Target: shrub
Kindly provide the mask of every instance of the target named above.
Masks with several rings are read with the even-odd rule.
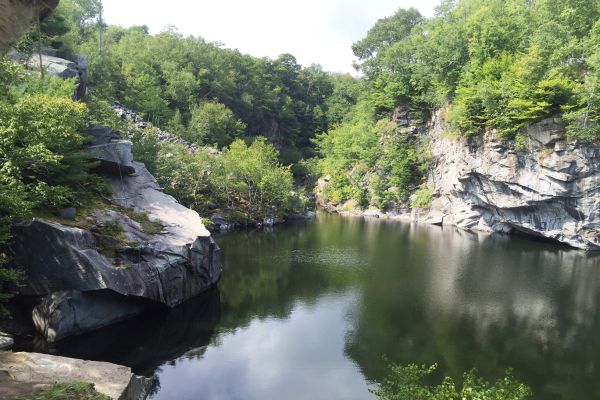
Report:
[[[445,377],[440,384],[430,386],[424,382],[430,380],[438,365],[433,365],[429,367],[412,364],[405,366],[391,364],[388,376],[380,383],[378,389],[370,389],[379,399],[384,400],[523,400],[531,398],[532,394],[531,389],[514,378],[511,370],[506,371],[506,376],[493,383],[488,382],[480,377],[475,369],[463,374],[462,390],[458,390],[454,381],[449,377]]]
[[[430,208],[433,198],[433,192],[431,188],[424,184],[418,190],[414,192],[411,202],[411,206],[415,208]]]
[[[382,207],[391,201],[400,202],[406,201],[408,196],[421,182],[429,167],[430,158],[425,144],[418,134],[412,133],[386,118],[373,122],[371,113],[360,104],[356,107],[354,119],[316,137],[315,142],[322,157],[317,164],[322,175],[328,175],[332,178],[324,189],[324,198],[336,203],[342,203],[350,199],[357,200],[362,208],[372,204]]]
[[[81,133],[87,122],[88,110],[85,104],[72,101],[71,96],[74,89],[74,82],[48,78],[41,81],[34,75],[26,76],[21,69],[4,60],[0,64],[0,247],[10,239],[10,225],[14,219],[29,216],[34,209],[52,210],[71,205],[80,205],[103,186],[98,179],[87,172],[96,164],[83,148],[87,138]],[[5,254],[0,253],[0,292],[4,291],[6,282],[16,283],[22,277],[19,272],[2,268],[8,260]],[[0,294],[0,300],[7,298],[7,294]]]
[[[216,145],[221,148],[230,144],[242,135],[246,127],[244,123],[236,118],[231,110],[221,103],[215,102],[204,102],[192,110],[190,124],[184,136],[189,140],[200,145]]]
[[[273,216],[281,216],[290,211],[293,205],[303,200],[293,198],[300,195],[293,193],[293,180],[290,168],[280,165],[278,151],[263,138],[257,138],[249,146],[242,140],[238,139],[220,153],[208,148],[201,149],[194,154],[181,144],[173,143],[158,143],[150,132],[139,132],[133,135],[135,156],[153,166],[151,170],[166,192],[172,195],[185,205],[203,214],[217,209],[227,214],[237,222],[250,222]]]

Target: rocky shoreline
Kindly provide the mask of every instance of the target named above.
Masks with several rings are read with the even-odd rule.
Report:
[[[150,380],[133,374],[130,368],[104,362],[89,361],[38,353],[8,352],[0,352],[0,399],[8,399],[16,395],[24,395],[37,394],[48,389],[53,383],[70,383],[76,381],[93,383],[96,391],[114,400],[143,400],[147,397],[150,387]]]
[[[221,273],[220,250],[197,213],[181,205],[172,197],[162,192],[157,182],[142,164],[133,161],[130,142],[118,138],[118,134],[107,128],[97,127],[91,131],[95,139],[89,151],[101,162],[98,172],[105,177],[112,196],[86,210],[73,210],[56,217],[48,216],[17,222],[13,229],[14,237],[8,249],[13,263],[22,266],[28,277],[26,285],[16,288],[16,295],[38,300],[32,312],[33,323],[48,342],[100,328],[132,317],[151,307],[174,307],[214,286],[218,282]]]
[[[568,139],[563,120],[557,116],[545,119],[522,129],[521,134],[527,139],[524,147],[516,148],[515,141],[502,141],[494,131],[475,137],[455,137],[450,135],[439,111],[427,126],[411,127],[427,136],[435,163],[428,176],[427,185],[433,194],[430,208],[418,209],[396,204],[389,212],[372,207],[361,211],[356,203],[331,204],[323,200],[323,189],[327,182],[327,177],[321,179],[316,187],[318,208],[330,212],[346,215],[396,219],[430,224],[455,226],[462,229],[484,232],[513,233],[550,240],[575,248],[593,251],[600,250],[600,157],[600,145]]]

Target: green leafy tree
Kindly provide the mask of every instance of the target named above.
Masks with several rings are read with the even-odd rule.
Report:
[[[419,186],[428,169],[429,158],[419,137],[411,134],[405,129],[399,127],[388,119],[381,119],[373,123],[372,111],[368,106],[368,102],[362,101],[356,107],[353,119],[336,127],[325,133],[317,136],[315,142],[322,157],[318,163],[321,173],[331,176],[324,192],[325,198],[335,203],[341,203],[351,199],[358,200],[362,207],[373,205],[385,208],[389,202],[405,202],[411,192]]]
[[[215,144],[221,148],[231,143],[242,135],[246,126],[234,116],[233,112],[223,104],[211,101],[203,103],[193,109],[191,115],[191,120],[187,132],[184,136],[191,141],[203,145],[211,145]]]
[[[366,60],[374,58],[385,49],[409,36],[413,28],[424,19],[416,8],[409,9],[400,9],[391,17],[379,19],[374,26],[370,29],[365,38],[353,44],[352,49],[355,55],[361,60]]]
[[[279,164],[277,150],[263,138],[256,138],[249,146],[239,139],[233,142],[223,153],[223,166],[225,177],[214,182],[227,197],[230,204],[235,206],[234,210],[245,219],[262,218],[276,216],[280,216],[289,209],[293,184],[292,175],[290,169]]]
[[[53,210],[85,201],[86,196],[98,189],[97,181],[88,171],[95,165],[83,148],[86,138],[82,132],[88,121],[88,110],[85,104],[70,100],[74,87],[73,82],[52,78],[40,81],[38,77],[24,74],[21,69],[6,61],[1,61],[0,66],[0,118],[0,202],[0,248],[9,240],[11,223],[16,219],[29,216],[35,210]],[[21,278],[17,270],[2,268],[8,260],[7,255],[0,252],[0,300],[7,298],[6,290]]]

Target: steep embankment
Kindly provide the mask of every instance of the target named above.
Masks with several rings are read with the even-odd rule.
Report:
[[[600,221],[598,213],[600,206],[598,193],[600,189],[600,147],[594,144],[572,141],[567,138],[564,123],[559,117],[548,118],[527,127],[522,132],[526,139],[526,147],[520,151],[516,151],[514,142],[501,140],[492,132],[474,137],[453,138],[448,136],[442,120],[437,116],[430,128],[431,148],[436,161],[428,181],[430,187],[434,189],[434,198],[430,211],[422,214],[417,218],[431,223],[454,225],[466,229],[509,233],[517,231],[530,235],[551,239],[577,248],[595,250],[600,249],[599,233]]]
[[[568,139],[563,119],[557,116],[545,119],[520,130],[526,144],[517,149],[514,141],[502,140],[495,131],[475,136],[453,136],[439,111],[427,125],[418,125],[409,118],[395,121],[399,129],[408,129],[420,134],[422,151],[430,151],[433,163],[426,182],[433,199],[429,208],[411,210],[407,204],[392,204],[384,211],[373,206],[361,211],[355,199],[338,204],[325,200],[323,194],[329,178],[322,178],[317,186],[317,200],[322,209],[347,215],[360,215],[387,218],[396,218],[441,225],[456,226],[463,229],[493,232],[514,233],[519,232],[527,235],[546,238],[581,249],[600,250],[600,220],[598,212],[600,208],[600,145]]]
[[[197,213],[181,205],[172,197],[162,192],[156,181],[142,164],[133,161],[131,142],[119,139],[118,134],[106,128],[92,129],[93,143],[89,150],[100,162],[98,172],[104,175],[111,195],[84,210],[66,209],[57,217],[36,218],[16,224],[10,249],[14,263],[23,267],[28,278],[24,286],[18,289],[19,295],[39,297],[39,302],[33,311],[33,319],[38,331],[51,341],[99,328],[138,314],[148,306],[157,305],[176,306],[206,290],[218,281],[221,271],[219,250]]]

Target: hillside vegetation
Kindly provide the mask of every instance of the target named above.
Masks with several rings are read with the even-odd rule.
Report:
[[[16,47],[24,55],[33,54],[40,45],[54,48],[60,57],[74,58],[79,53],[88,57],[88,94],[80,102],[71,99],[75,83],[27,73],[5,60],[0,65],[0,221],[0,241],[9,240],[11,221],[42,209],[46,212],[84,203],[104,190],[102,183],[91,171],[93,164],[83,151],[86,143],[85,128],[95,124],[109,125],[132,138],[137,159],[145,162],[164,188],[186,205],[205,215],[219,210],[234,221],[246,223],[304,210],[307,202],[300,185],[311,191],[318,176],[329,176],[323,192],[324,200],[340,206],[347,204],[385,209],[410,206],[427,207],[433,193],[424,183],[432,161],[422,126],[440,109],[454,135],[478,135],[488,130],[524,149],[521,127],[552,115],[561,115],[567,121],[569,138],[595,142],[600,136],[600,0],[444,0],[433,18],[424,18],[416,9],[400,9],[392,16],[379,20],[353,48],[361,78],[325,72],[319,65],[302,67],[290,53],[274,59],[252,57],[194,36],[185,37],[172,27],[152,36],[145,25],[127,28],[99,24],[99,0],[63,0],[50,17],[29,31]],[[116,99],[158,126],[205,148],[192,155],[184,146],[157,142],[152,125],[142,131],[118,120],[109,105]],[[2,270],[0,281],[16,281],[16,273]]]
[[[442,1],[434,18],[425,18],[415,9],[400,9],[393,16],[379,20],[370,30],[365,38],[354,44],[353,48],[368,89],[360,98],[346,122],[318,137],[316,143],[322,157],[319,163],[323,175],[331,175],[331,180],[324,193],[326,199],[337,204],[353,198],[363,206],[372,205],[387,207],[407,202],[410,193],[420,189],[421,199],[428,189],[422,185],[427,169],[427,141],[422,137],[409,135],[406,129],[388,122],[397,107],[411,112],[425,123],[434,110],[445,109],[444,117],[455,135],[477,135],[491,130],[504,140],[515,140],[518,149],[523,149],[522,127],[552,115],[561,115],[568,122],[568,133],[571,139],[595,141],[600,138],[600,6],[599,0],[535,1],[507,0]]]

